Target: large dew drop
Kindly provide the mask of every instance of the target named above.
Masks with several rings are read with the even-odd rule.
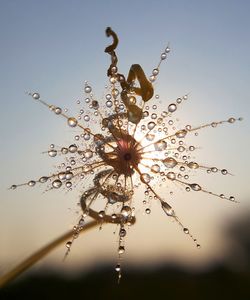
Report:
[[[177,165],[177,161],[173,158],[172,157],[168,157],[163,160],[164,165],[168,168],[173,168]]]
[[[54,180],[52,183],[52,187],[55,188],[59,188],[63,185],[62,184],[61,180]]]
[[[177,107],[177,105],[173,103],[168,106],[168,111],[171,113],[175,111],[176,111]]]
[[[162,201],[161,203],[163,211],[168,215],[166,216],[175,216],[175,213],[172,207],[166,202]]]
[[[68,117],[68,125],[71,127],[76,127],[78,123],[76,119],[74,117],[70,117],[69,119]]]
[[[143,173],[140,177],[141,181],[145,183],[149,183],[151,178],[150,179],[150,175],[146,173]]]

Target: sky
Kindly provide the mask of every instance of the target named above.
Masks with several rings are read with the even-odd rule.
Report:
[[[104,52],[104,48],[111,43],[105,35],[106,26],[111,26],[118,35],[120,40],[117,51],[121,73],[127,73],[132,63],[140,63],[148,75],[159,61],[160,54],[169,42],[171,50],[168,60],[161,66],[161,72],[155,87],[161,98],[162,104],[167,106],[171,100],[190,92],[189,99],[177,114],[178,118],[185,124],[199,125],[207,122],[223,120],[229,117],[243,117],[243,122],[224,125],[215,129],[209,128],[200,133],[195,142],[202,146],[196,157],[205,163],[227,168],[235,176],[207,176],[197,172],[197,180],[215,192],[235,195],[241,204],[234,204],[202,194],[194,193],[188,195],[182,190],[177,190],[173,208],[203,246],[198,251],[190,240],[182,233],[177,224],[166,218],[157,204],[153,202],[151,215],[145,215],[138,199],[137,223],[130,230],[126,243],[125,262],[129,265],[152,265],[171,261],[192,268],[198,268],[220,260],[227,251],[228,242],[223,235],[223,229],[244,211],[250,210],[249,161],[250,106],[249,91],[250,68],[249,1],[108,1],[34,1],[0,0],[0,62],[1,166],[0,233],[1,239],[0,262],[0,273],[6,271],[34,251],[73,226],[77,218],[75,211],[78,192],[68,193],[53,191],[44,193],[44,187],[22,188],[13,191],[7,190],[10,185],[36,178],[51,172],[55,163],[42,153],[52,143],[62,145],[70,143],[72,135],[65,123],[26,95],[25,91],[37,91],[50,102],[74,110],[76,101],[83,93],[84,80],[90,81],[101,100],[106,82],[106,72],[111,60]],[[109,260],[115,264],[116,258],[117,239],[112,226],[104,226],[103,230],[94,230],[77,240],[67,261],[62,263],[65,247],[60,247],[40,263],[37,268],[50,265],[63,270],[84,269],[98,266],[102,261]]]

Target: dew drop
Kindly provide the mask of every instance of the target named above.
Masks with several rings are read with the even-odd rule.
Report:
[[[166,53],[162,53],[161,56],[161,60],[165,60],[167,56]]]
[[[229,123],[233,123],[237,120],[236,119],[232,117],[228,119],[228,120]]]
[[[186,136],[187,132],[185,129],[184,129],[177,131],[175,134],[177,138],[184,138]]]
[[[125,251],[125,250],[124,246],[119,246],[118,251],[119,254],[123,254]]]
[[[53,188],[59,188],[63,185],[62,184],[61,180],[54,180],[52,183]]]
[[[70,242],[69,240],[66,244],[66,246],[69,250],[72,244],[71,240]]]
[[[168,45],[165,50],[166,53],[169,53],[170,51],[170,49]]]
[[[168,157],[163,160],[164,165],[168,168],[173,168],[177,165],[177,161],[173,158],[172,157]]]
[[[49,177],[44,176],[40,178],[39,181],[40,183],[44,183],[47,182],[48,178]]]
[[[90,93],[92,90],[92,88],[88,85],[86,85],[84,89],[85,93]]]
[[[175,180],[176,178],[176,174],[173,172],[168,172],[167,174],[167,178],[170,180]]]
[[[48,151],[48,155],[51,157],[55,157],[57,154],[57,150],[53,149]]]
[[[155,173],[159,173],[160,171],[160,166],[157,164],[155,164],[151,166],[151,171]]]
[[[158,151],[162,151],[166,149],[167,147],[167,141],[166,143],[163,139],[162,141],[159,141],[154,144],[155,150]]]
[[[74,117],[70,117],[69,119],[68,117],[68,125],[71,127],[76,127],[78,123],[78,122]]]
[[[106,105],[108,108],[112,107],[113,104],[112,101],[108,100],[107,102],[106,100]]]
[[[120,237],[125,237],[126,235],[126,230],[123,228],[121,228],[119,234]]]
[[[121,267],[120,264],[117,264],[115,268],[116,273],[117,272],[120,272],[121,271]]]
[[[166,202],[162,201],[161,203],[163,211],[168,215],[166,216],[173,216],[175,215],[174,211],[170,205]]]
[[[11,185],[10,189],[15,190],[17,187],[17,185]]]
[[[128,206],[124,206],[121,211],[121,215],[125,218],[127,218],[131,215],[132,211],[130,207]]]
[[[55,114],[59,115],[60,113],[61,115],[62,109],[60,107],[56,107],[54,110]]]
[[[185,234],[189,234],[189,229],[187,228],[183,228],[183,231]]]
[[[146,139],[149,141],[153,141],[155,137],[155,135],[153,134],[149,133],[146,135]]]
[[[71,188],[72,186],[72,182],[68,181],[67,183],[66,181],[66,186],[67,188]]]
[[[177,107],[176,104],[173,103],[168,106],[168,111],[171,113],[175,111],[176,111]]]
[[[159,74],[159,69],[157,68],[155,68],[152,72],[153,75],[156,76]]]
[[[149,122],[147,125],[148,129],[151,130],[156,126],[155,122]]]
[[[151,179],[149,174],[145,173],[144,173],[142,174],[141,174],[140,178],[142,182],[147,183],[149,183]]]
[[[195,162],[190,162],[186,165],[191,169],[198,169],[199,167],[199,165]]]
[[[201,190],[201,186],[195,183],[191,184],[188,185],[190,186],[192,190],[196,191],[200,191]]]
[[[99,211],[98,215],[101,219],[102,218],[105,216],[105,213],[102,209],[101,211]]]
[[[84,118],[84,119],[87,123],[90,119],[90,116],[89,115],[85,115]]]
[[[152,211],[148,208],[146,208],[145,212],[147,213],[145,214],[150,214],[151,212]]]
[[[36,182],[33,180],[32,180],[28,182],[28,185],[31,187],[35,186]]]
[[[77,150],[77,146],[75,144],[71,144],[73,145],[70,145],[68,149],[71,153],[75,153]]]
[[[40,98],[40,94],[36,92],[32,94],[32,98],[36,100],[39,100]]]
[[[225,169],[222,169],[221,172],[223,175],[227,175],[228,173],[229,172]]]

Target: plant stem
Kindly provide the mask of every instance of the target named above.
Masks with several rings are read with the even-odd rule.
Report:
[[[2,276],[0,278],[0,288],[3,287],[10,282],[16,278],[26,270],[29,268],[46,255],[55,248],[72,237],[74,233],[74,230],[70,230],[48,244],[39,250],[34,253],[23,261],[18,265],[8,272]],[[96,220],[94,220],[85,225],[81,231],[80,230],[80,234],[87,231],[91,229],[99,224]]]

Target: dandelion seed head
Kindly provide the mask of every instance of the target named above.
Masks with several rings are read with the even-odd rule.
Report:
[[[190,174],[200,172],[229,174],[228,169],[211,166],[194,161],[192,153],[196,150],[196,146],[188,144],[189,135],[197,135],[200,130],[210,127],[216,127],[225,123],[234,124],[238,119],[231,117],[226,120],[208,123],[197,126],[188,124],[183,127],[179,127],[178,122],[173,117],[178,111],[178,107],[184,104],[188,97],[187,93],[165,105],[165,110],[159,113],[157,103],[161,97],[154,93],[154,83],[159,76],[161,63],[167,59],[170,52],[169,45],[160,56],[160,60],[150,76],[146,76],[141,66],[137,64],[131,66],[127,77],[119,73],[118,66],[118,58],[115,51],[118,43],[118,36],[109,26],[106,30],[106,36],[113,38],[113,43],[104,50],[111,58],[111,63],[107,72],[109,82],[106,88],[106,93],[102,99],[96,99],[93,88],[87,81],[83,85],[84,98],[76,101],[80,108],[77,116],[68,116],[68,111],[44,101],[38,92],[28,93],[32,98],[45,106],[59,117],[64,118],[68,126],[77,131],[72,144],[59,147],[52,145],[46,153],[53,159],[59,158],[63,161],[52,175],[47,175],[20,185],[13,185],[9,188],[13,190],[22,185],[33,187],[36,183],[47,184],[48,189],[65,189],[69,191],[77,187],[81,192],[80,201],[81,212],[78,223],[74,227],[74,234],[71,241],[66,242],[67,255],[74,241],[78,236],[85,223],[85,219],[92,218],[100,222],[100,227],[104,223],[119,224],[118,264],[115,268],[121,278],[121,256],[125,251],[125,238],[128,232],[127,228],[135,223],[136,191],[139,186],[144,187],[143,205],[147,205],[144,210],[146,214],[151,214],[150,201],[159,201],[164,213],[175,221],[185,234],[191,238],[198,249],[200,246],[187,227],[183,225],[173,208],[167,201],[159,188],[167,188],[174,184],[188,192],[202,192],[221,199],[236,202],[233,196],[228,197],[223,194],[211,192],[198,183],[190,182]]]

